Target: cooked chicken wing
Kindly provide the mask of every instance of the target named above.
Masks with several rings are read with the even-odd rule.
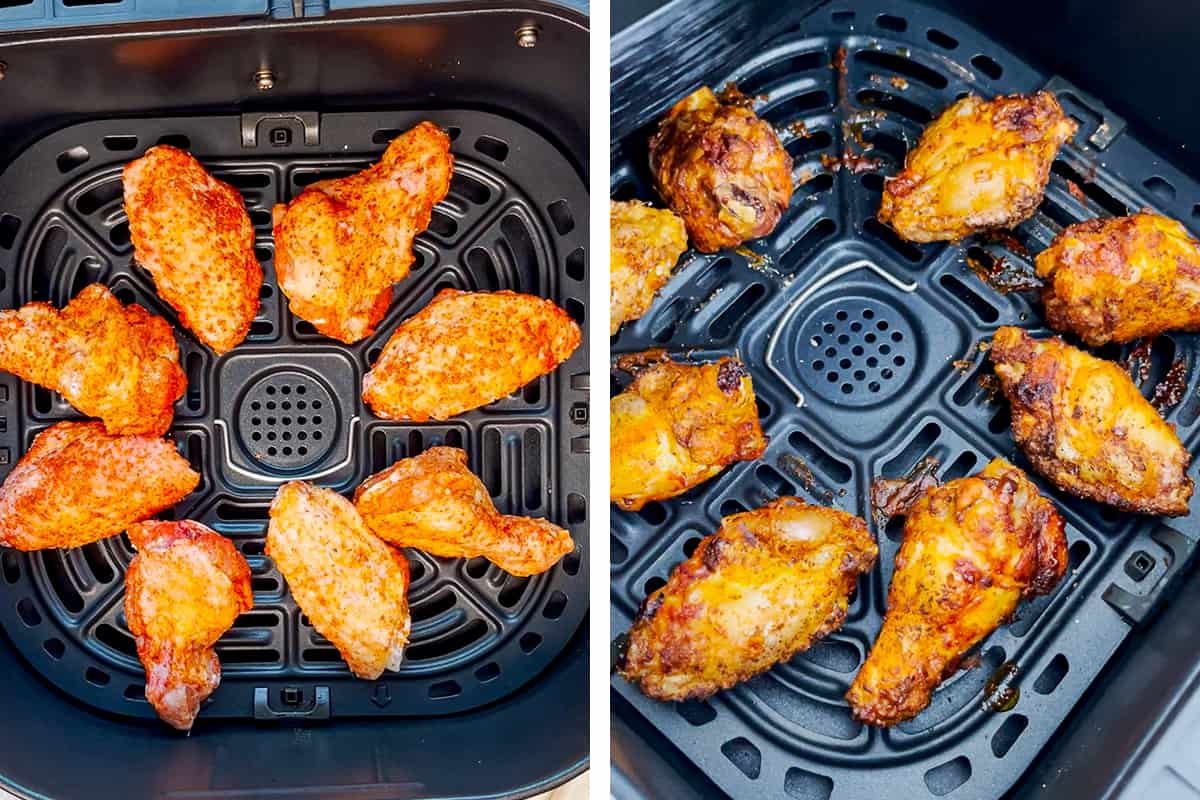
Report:
[[[652,208],[638,201],[610,201],[610,260],[611,278],[610,301],[610,335],[615,335],[623,322],[638,319],[649,310],[656,294],[668,280],[677,261],[688,245],[686,231],[682,220],[669,210]]]
[[[526,576],[546,571],[575,548],[569,533],[544,519],[502,515],[497,511],[483,482],[467,468],[467,455],[462,449],[436,446],[416,456],[402,460],[368,478],[355,492],[355,505],[367,526],[379,537],[398,546],[416,548],[440,557],[467,558],[482,556],[513,575]]]
[[[180,322],[219,355],[243,341],[258,311],[263,272],[254,252],[254,231],[242,197],[235,188],[211,176],[189,153],[168,145],[158,145],[125,167],[123,174],[124,200],[136,261],[152,275],[158,293],[178,312]]]
[[[14,310],[0,311],[0,369],[59,393],[81,413],[100,418],[110,433],[160,435],[168,431],[173,417],[173,405],[186,390],[186,378],[179,364],[179,352],[169,323],[136,304],[124,306],[102,284],[93,284],[85,288],[60,311],[47,303],[33,302]]]
[[[623,509],[637,511],[647,502],[673,497],[711,478],[734,462],[758,459],[768,444],[761,430],[751,378],[741,361],[726,356],[715,363],[700,365],[683,364],[665,360],[640,371],[630,387],[610,401],[611,440],[610,499]]]
[[[841,626],[858,577],[872,568],[879,552],[864,520],[842,511],[807,504],[795,497],[782,497],[761,508],[725,517],[717,533],[702,540],[693,555],[675,568],[665,586],[648,595],[640,609],[616,668],[650,697],[662,700],[702,699],[760,673],[802,651]]]
[[[1013,436],[1036,470],[1065,491],[1128,511],[1176,516],[1187,515],[1194,482],[1185,475],[1190,458],[1173,429],[1145,399],[1125,371],[1118,366],[1063,343],[1061,339],[1034,340],[1018,327],[1002,327],[994,334],[990,354],[1003,391],[1012,406]]]
[[[1064,575],[1067,564],[1067,547],[1062,520],[1051,502],[1042,496],[1024,473],[1003,459],[994,459],[978,475],[959,479],[929,490],[914,502],[908,513],[888,595],[888,605],[882,628],[867,658],[845,696],[855,717],[871,725],[890,726],[915,716],[928,705],[936,687],[956,670],[967,651],[1011,617],[1021,599],[1049,593]]]
[[[1019,95],[1000,96],[988,102],[972,94],[953,104],[925,130],[915,148],[908,153],[903,171],[886,182],[877,219],[891,226],[902,238],[917,242],[956,240],[976,231],[1010,227],[1032,216],[1043,197],[1051,166],[1059,147],[1073,136],[1078,125],[1065,115],[1054,95],[1043,90],[1031,96]]]
[[[42,431],[0,487],[0,544],[20,550],[76,547],[119,534],[128,527],[174,505],[199,486],[200,477],[169,441],[149,436],[115,436],[105,433],[102,423],[64,421]]]
[[[390,306],[393,284],[406,277],[414,260],[412,245],[415,236],[428,228],[433,207],[448,194],[453,168],[449,136],[435,124],[424,121],[392,141],[378,163],[352,176],[313,183],[287,205],[274,207],[275,267],[281,291],[288,297],[290,310],[326,335],[350,344],[371,334]]]
[[[374,680],[385,670],[398,670],[412,624],[406,596],[409,584],[408,560],[369,531],[351,502],[333,491],[294,481],[280,487],[271,505],[265,551],[285,578],[295,601],[319,633],[335,645],[356,677]]]
[[[1075,333],[1089,345],[1099,346],[1112,341],[1123,343],[1173,330],[1200,331],[1200,245],[1180,222],[1148,212],[1126,217],[1090,220],[1066,227],[1036,259],[1037,274],[1046,281],[1042,293],[1048,325],[1058,330]]]
[[[163,720],[177,729],[189,731],[203,701],[220,685],[221,666],[213,645],[233,624],[238,615],[253,608],[250,567],[231,541],[198,522],[186,520],[177,522],[149,521],[129,527],[128,536],[138,551],[127,569],[124,608],[130,631],[136,638],[138,655],[146,670],[146,697]]]
[[[363,399],[379,417],[418,421],[443,420],[501,399],[554,369],[571,355],[581,341],[581,329],[564,311],[548,300],[509,291],[486,293],[442,289],[425,308],[399,325],[385,346],[377,362],[363,378]]]
[[[771,125],[757,117],[744,103],[725,103],[708,87],[702,87],[674,105],[661,121],[650,143],[650,164],[659,192],[669,207],[682,217],[696,250],[709,253],[769,234],[775,228],[793,193],[792,161]]]

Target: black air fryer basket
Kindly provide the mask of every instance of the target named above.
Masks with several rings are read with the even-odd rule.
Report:
[[[218,643],[223,679],[186,739],[159,722],[144,697],[144,675],[122,613],[124,571],[134,552],[124,535],[74,550],[0,554],[0,622],[5,678],[0,696],[7,718],[0,754],[0,780],[20,795],[73,798],[318,796],[368,798],[523,796],[548,789],[583,769],[587,756],[587,344],[557,370],[501,401],[440,424],[391,423],[376,418],[359,398],[361,378],[399,322],[419,310],[442,288],[521,291],[552,298],[586,328],[587,266],[587,19],[575,9],[537,1],[508,8],[455,4],[336,11],[324,16],[292,17],[119,24],[85,31],[9,33],[0,51],[0,307],[41,299],[62,306],[86,284],[101,280],[119,297],[175,321],[145,272],[134,266],[120,183],[121,166],[158,142],[184,146],[246,198],[265,275],[261,310],[245,343],[218,359],[176,324],[188,386],[170,434],[204,479],[168,516],[198,520],[231,537],[252,566],[255,604]],[[354,679],[333,646],[311,628],[263,549],[268,504],[280,482],[303,478],[346,494],[374,471],[440,443],[463,447],[502,512],[546,517],[570,529],[578,548],[548,572],[528,579],[511,577],[483,560],[438,559],[410,550],[413,631],[401,670],[371,682]],[[393,137],[425,118],[448,130],[456,163],[450,192],[415,245],[416,262],[375,335],[351,347],[329,340],[290,313],[274,279],[270,209],[314,181],[349,174],[372,162]],[[0,374],[0,479],[41,429],[75,414],[60,396]]]
[[[704,82],[717,88],[732,80],[746,95],[764,95],[757,111],[780,131],[800,184],[776,231],[742,249],[707,255],[689,252],[649,313],[613,338],[614,355],[660,347],[691,361],[737,351],[751,370],[769,447],[761,460],[735,465],[680,498],[646,505],[638,514],[612,510],[612,635],[626,631],[639,605],[725,516],[791,493],[871,518],[867,490],[875,477],[901,477],[926,456],[937,457],[943,480],[974,473],[997,455],[1028,467],[1010,437],[1008,405],[979,382],[992,371],[982,344],[1002,324],[1046,333],[1035,295],[999,292],[977,277],[969,265],[1028,261],[1067,223],[1149,207],[1196,227],[1200,185],[1144,144],[1136,130],[1104,105],[1101,85],[1082,88],[985,35],[989,18],[1021,44],[1043,42],[1047,34],[1021,37],[1017,10],[967,3],[951,14],[908,1],[839,0],[818,4],[675,2],[621,32],[614,41],[612,87],[612,195],[657,201],[647,169],[647,140],[669,105]],[[861,798],[997,798],[1012,790],[1076,708],[1067,732],[1083,727],[1105,666],[1127,639],[1165,653],[1170,647],[1142,632],[1161,601],[1177,594],[1200,536],[1200,517],[1163,520],[1119,513],[1052,489],[1038,479],[1066,520],[1071,566],[1053,594],[1021,606],[1014,621],[988,636],[978,651],[978,666],[949,677],[920,716],[885,731],[856,723],[842,698],[879,629],[904,520],[872,527],[880,546],[879,568],[861,580],[843,628],[791,661],[705,702],[670,704],[652,701],[614,677],[614,792],[618,797]],[[895,174],[926,124],[967,91],[989,96],[1051,88],[1080,127],[1054,163],[1050,185],[1037,214],[1005,240],[974,237],[961,244],[908,244],[875,219],[884,177]],[[1118,783],[1144,743],[1110,727],[1075,741],[1093,748],[1086,759],[1055,755],[1016,790],[1088,798]],[[1176,358],[1187,365],[1188,389],[1167,415],[1193,453],[1200,441],[1200,336],[1174,334],[1157,339],[1143,389],[1148,395]],[[1195,662],[1143,672],[1140,699],[1122,698],[1133,731],[1168,716],[1174,694]],[[1018,4],[1029,26],[1050,27],[1083,64],[1105,56],[1087,51],[1060,15]],[[827,166],[848,151],[861,156],[851,169]],[[1011,709],[997,695],[1018,692]],[[615,370],[612,392],[628,379]]]

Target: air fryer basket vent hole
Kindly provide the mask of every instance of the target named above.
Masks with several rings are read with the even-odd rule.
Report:
[[[180,149],[186,150],[191,147],[191,142],[188,136],[181,134],[169,134],[161,136],[157,141],[158,145],[168,145],[176,147]]]
[[[751,780],[755,780],[759,777],[761,770],[761,751],[745,737],[737,737],[726,742],[720,747],[721,751],[729,761]]]
[[[543,616],[548,619],[558,619],[562,614],[566,607],[568,601],[567,596],[560,591],[555,590],[547,601],[543,609]]]
[[[647,597],[660,589],[666,585],[666,579],[660,576],[654,576],[645,581],[643,588],[643,594]]]
[[[1021,714],[1011,714],[996,732],[992,738],[991,745],[993,753],[998,759],[1004,757],[1027,727],[1029,721],[1027,717]]]
[[[12,551],[7,551],[0,555],[0,571],[2,571],[4,579],[7,583],[14,584],[21,578],[21,572],[18,557],[16,553]]]
[[[941,73],[929,68],[914,60],[896,54],[875,50],[860,50],[855,55],[856,60],[867,65],[896,73],[907,78],[912,79],[935,89],[944,89],[948,84],[948,79]]]
[[[924,774],[924,782],[931,793],[937,796],[943,796],[948,794],[964,784],[970,777],[972,773],[971,763],[967,757],[959,756],[938,766],[933,767]]]
[[[490,662],[475,670],[475,677],[482,683],[487,683],[499,677],[501,673],[501,668],[494,662]]]
[[[430,686],[428,690],[428,695],[430,699],[445,699],[457,696],[462,693],[462,688],[456,681],[450,680],[435,683]]]
[[[907,30],[908,25],[906,20],[900,17],[886,14],[880,14],[876,19],[876,24],[880,27],[887,30],[898,32],[902,32]]]
[[[541,635],[533,632],[529,632],[522,635],[519,642],[521,650],[527,654],[533,653],[541,644],[543,639]]]
[[[926,33],[926,38],[932,43],[944,49],[951,50],[956,49],[959,45],[958,40],[951,36],[937,29],[930,28]]]
[[[90,683],[96,686],[101,687],[108,685],[111,681],[111,676],[106,672],[94,667],[89,667],[85,672],[85,679]]]
[[[484,135],[479,137],[474,144],[475,150],[498,162],[504,162],[509,152],[509,147],[507,143],[501,140],[491,136]]]
[[[59,638],[51,638],[44,641],[42,646],[46,653],[56,660],[62,658],[65,653],[65,645]]]
[[[914,263],[920,262],[923,258],[925,251],[919,246],[902,239],[889,227],[881,223],[873,217],[864,220],[863,227],[864,232],[881,242],[908,261]]]
[[[5,213],[0,216],[0,249],[11,249],[21,228],[21,220],[14,215]]]
[[[1176,195],[1176,191],[1174,186],[1164,178],[1156,175],[1149,178],[1144,181],[1143,185],[1154,198],[1161,203],[1168,204],[1174,202]]]
[[[132,151],[137,148],[138,138],[134,135],[111,135],[103,138],[102,142],[105,148],[111,151],[118,152]]]
[[[80,146],[76,146],[60,153],[56,159],[56,164],[60,172],[64,174],[69,172],[87,162],[90,158],[90,154],[86,147]]]
[[[971,60],[971,64],[977,68],[987,77],[994,80],[1000,78],[1003,73],[1002,67],[995,61],[991,58],[982,54],[974,56]]]
[[[554,227],[559,236],[565,236],[575,229],[575,221],[569,203],[565,200],[560,199],[552,203],[546,208]]]
[[[835,782],[827,776],[816,774],[800,768],[792,767],[785,773],[784,790],[789,797],[798,800],[830,800]]]
[[[1066,657],[1061,653],[1056,655],[1047,665],[1035,681],[1033,688],[1040,694],[1046,695],[1052,693],[1059,685],[1069,670],[1069,663]]]
[[[697,727],[707,724],[717,718],[717,713],[708,702],[701,700],[689,700],[674,704],[676,712],[690,724]]]
[[[17,604],[17,611],[23,622],[30,627],[35,627],[41,623],[42,618],[36,607],[31,599],[26,597],[21,599]]]
[[[624,563],[628,559],[629,553],[628,548],[618,539],[614,536],[610,536],[610,564],[613,566],[618,566]]]
[[[839,11],[834,11],[831,17],[834,23],[841,24],[845,24],[854,21],[856,14],[852,11],[841,10]]]

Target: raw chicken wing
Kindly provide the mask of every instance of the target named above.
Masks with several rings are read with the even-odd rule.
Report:
[[[648,311],[656,294],[668,280],[677,261],[688,245],[686,231],[682,221],[672,211],[652,208],[638,201],[610,201],[610,258],[611,280],[610,307],[610,335],[615,335],[623,322],[638,319]]]

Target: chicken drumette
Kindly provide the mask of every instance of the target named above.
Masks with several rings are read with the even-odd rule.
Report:
[[[440,557],[474,558],[481,555],[512,575],[527,576],[547,571],[575,546],[568,532],[544,519],[502,515],[497,511],[484,484],[467,468],[467,454],[459,448],[434,447],[416,456],[398,461],[387,469],[368,478],[355,492],[355,505],[368,527],[379,537],[398,546],[415,548]]]
[[[662,700],[702,699],[760,673],[806,649],[843,623],[850,595],[859,576],[871,569],[879,552],[864,520],[842,511],[810,505],[793,497],[783,497],[755,510],[725,517],[717,533],[702,540],[691,557],[676,567],[665,586],[650,594],[643,602],[617,665],[618,672],[650,697]]]
[[[1030,96],[1020,95],[1000,96],[988,102],[972,94],[951,105],[924,132],[915,148],[908,153],[903,171],[886,182],[878,217],[905,239],[916,242],[956,240],[979,230],[1011,227],[1033,215],[1043,196],[1053,160],[1060,146],[1072,137],[1078,125],[1065,114],[1054,95],[1043,91]]]
[[[1111,342],[1123,343],[1173,330],[1200,331],[1200,245],[1178,221],[1148,212],[1120,218],[1094,219],[1066,227],[1048,248],[1036,256],[1037,273],[1045,282],[1042,294],[1048,324],[1057,330],[1074,333],[1092,347]]]
[[[649,501],[673,497],[711,478],[733,462],[758,459],[768,445],[761,429],[751,378],[741,361],[726,356],[714,364],[692,365],[665,360],[641,370],[631,385],[611,400],[610,499],[623,509],[636,511]]]
[[[1048,593],[1060,582],[1067,565],[1067,547],[1062,520],[1053,506],[1022,471],[1002,459],[994,459],[976,476],[961,478],[923,493],[907,511],[902,545],[896,557],[883,626],[869,654],[846,695],[854,717],[873,725],[890,726],[915,716],[928,705],[936,687],[957,669],[967,651],[1011,617],[1021,599]]]
[[[221,675],[220,661],[212,646],[233,624],[238,615],[253,608],[250,567],[231,541],[200,523],[186,520],[177,522],[149,521],[129,527],[128,536],[138,551],[127,569],[124,607],[129,629],[136,639],[138,655],[146,670],[146,697],[163,720],[179,730],[190,730],[202,702],[218,687]]]
[[[615,335],[624,322],[638,319],[648,311],[656,294],[668,280],[677,261],[688,245],[685,227],[679,217],[669,210],[652,208],[638,201],[619,202],[613,200],[610,204],[610,262],[611,278],[610,301],[610,335]]]
[[[1173,429],[1139,391],[1127,373],[1115,364],[1095,357],[1054,338],[1035,340],[1018,327],[1002,327],[994,334],[990,354],[1003,391],[1012,406],[1013,436],[1036,470],[1064,491],[1128,511],[1175,516],[1186,515],[1194,483],[1185,474],[1191,458]]]

